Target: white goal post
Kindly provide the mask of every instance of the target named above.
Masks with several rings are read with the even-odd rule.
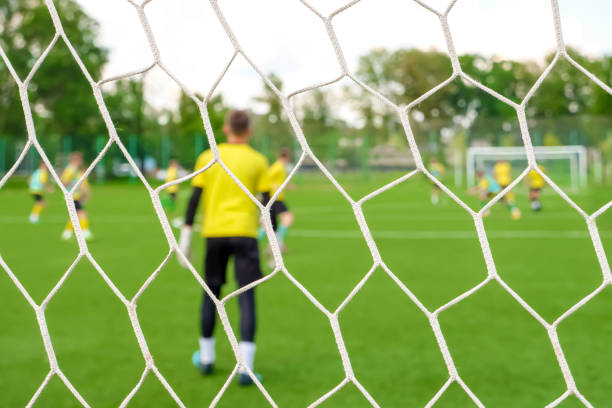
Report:
[[[536,160],[565,160],[569,162],[570,180],[572,190],[577,190],[581,188],[585,188],[587,184],[587,150],[585,146],[577,145],[571,145],[569,146],[537,146],[533,147]],[[525,147],[479,147],[469,147],[466,154],[466,164],[467,180],[468,186],[473,186],[475,182],[475,174],[478,169],[487,169],[485,163],[502,159],[511,162],[515,161],[527,162]]]

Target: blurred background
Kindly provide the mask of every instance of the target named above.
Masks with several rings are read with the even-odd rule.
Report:
[[[296,93],[291,101],[310,147],[355,201],[414,170],[414,161],[397,114],[349,78],[305,92],[299,90],[334,80],[342,72],[322,21],[298,0],[219,0],[219,5],[249,59],[285,94]],[[60,281],[64,282],[44,311],[61,370],[91,406],[118,406],[139,381],[145,365],[125,308],[89,260],[82,257],[70,274],[66,272],[80,254],[76,241],[59,239],[68,216],[63,194],[44,191],[48,204],[37,223],[27,222],[32,203],[27,184],[40,159],[32,148],[0,191],[0,256],[38,304]],[[230,375],[236,359],[218,327],[218,372],[203,379],[189,361],[197,345],[201,286],[173,257],[161,265],[170,250],[148,193],[117,146],[112,146],[90,175],[91,198],[86,205],[94,238],[86,244],[92,258],[129,300],[158,268],[160,272],[138,300],[138,316],[157,368],[187,406],[208,406]],[[440,315],[440,326],[462,379],[487,407],[546,407],[568,389],[546,330],[500,283],[492,281]],[[431,312],[480,284],[489,275],[472,216],[447,195],[439,193],[427,177],[420,173],[364,203],[363,211],[384,262]],[[200,0],[153,0],[144,8],[165,68],[191,92],[210,99],[207,107],[217,143],[225,141],[221,127],[228,109],[247,109],[253,118],[252,146],[274,161],[281,147],[292,150],[294,163],[300,151],[280,102],[245,58],[238,55],[215,87],[235,52],[208,1]],[[583,216],[547,185],[542,190],[542,212],[530,211],[527,187],[520,184],[513,190],[523,217],[516,220],[499,204],[484,221],[498,276],[549,323],[602,286],[602,268]],[[450,377],[428,319],[380,267],[338,317],[356,376],[381,406],[425,406]],[[612,199],[612,97],[563,59],[556,64],[526,106],[529,134],[547,174],[589,215]],[[396,104],[408,104],[449,77],[452,71],[438,18],[413,1],[363,0],[333,18],[334,29],[350,72]],[[425,163],[435,158],[447,171],[437,171],[440,181],[475,211],[484,203],[468,190],[476,168],[489,172],[497,160],[511,157],[513,179],[527,166],[515,110],[458,78],[412,108],[408,119]],[[335,310],[372,267],[372,258],[347,198],[307,159],[295,176],[285,199],[295,216],[283,258],[288,271],[329,310]],[[522,100],[550,62],[556,45],[549,0],[459,0],[449,15],[450,30],[464,73],[517,103]],[[307,406],[337,385],[345,376],[328,319],[282,273],[258,287],[258,347],[256,367],[264,376],[264,385],[279,406]],[[170,161],[177,158],[183,175],[192,170],[197,156],[209,146],[198,107],[163,70],[156,66],[148,72],[104,83],[101,91],[121,141],[152,185],[162,184]],[[33,76],[28,90],[37,137],[58,173],[65,167],[71,151],[81,151],[88,166],[108,142],[108,133],[88,82],[64,43],[60,39]],[[135,8],[125,0],[53,0],[66,33],[95,82],[150,67],[154,60]],[[0,271],[0,406],[25,406],[50,370],[34,312],[7,273]],[[612,287],[608,286],[559,324],[559,339],[578,388],[594,406],[611,406]],[[612,82],[611,2],[559,0],[564,37],[570,56],[608,85]],[[56,33],[42,0],[0,0],[0,44],[20,78],[25,78]],[[14,165],[28,139],[17,85],[0,60],[0,177]],[[174,402],[157,379],[149,373],[129,407],[173,406]],[[40,394],[37,407],[74,407],[78,402],[56,375]],[[258,390],[229,386],[220,402],[222,406],[270,406]],[[337,407],[371,406],[350,383],[325,403]],[[453,382],[435,407],[474,406],[465,391]],[[612,210],[596,218],[602,245],[612,260]],[[182,219],[191,191],[187,181],[179,186],[176,206],[164,208],[169,219]],[[344,5],[345,0],[310,0],[312,6],[325,15]],[[204,244],[194,235],[194,266],[201,272]],[[237,301],[226,303],[234,330],[238,321]],[[447,0],[423,0],[436,9],[446,8]],[[562,406],[583,406],[571,395]],[[270,273],[270,259],[262,259],[262,268]]]
[[[451,68],[434,15],[415,4],[398,5],[363,3],[336,17],[336,30],[348,61],[356,76],[397,104],[407,104],[450,76]],[[553,57],[553,32],[545,2],[521,2],[521,7],[500,2],[469,1],[450,16],[450,22],[463,69],[471,77],[515,101],[521,100]],[[351,81],[346,81],[297,95],[293,100],[311,148],[329,168],[339,171],[387,171],[413,168],[413,161],[396,114]],[[105,99],[120,137],[145,174],[153,176],[174,157],[188,170],[193,166],[197,154],[209,146],[197,107],[166,74],[157,68],[145,74],[105,84]],[[333,78],[338,69],[329,41],[313,15],[301,6],[264,2],[256,7],[229,0],[223,7],[239,38],[246,38],[245,50],[278,88],[288,93]],[[549,75],[528,105],[528,121],[534,146],[582,145],[588,148],[589,171],[597,183],[609,183],[612,178],[612,104],[609,95],[572,66],[562,60]],[[435,156],[450,169],[465,169],[466,150],[472,146],[522,146],[515,110],[480,90],[457,79],[411,110],[411,125],[424,158]],[[56,166],[64,166],[68,152],[79,149],[90,162],[103,147],[108,137],[88,84],[61,40],[35,75],[30,90],[38,138]],[[101,79],[145,67],[152,60],[139,23],[129,3],[62,0],[56,3],[67,34],[94,78]],[[231,49],[212,13],[201,2],[187,1],[179,7],[159,0],[146,8],[165,64],[194,93],[205,96],[229,59]],[[280,147],[299,149],[278,99],[240,56],[212,94],[208,108],[217,140],[224,140],[220,128],[228,108],[247,108],[254,114],[254,146],[272,160]],[[0,41],[18,73],[26,74],[55,34],[46,8],[37,1],[8,1],[0,8],[3,21]],[[572,57],[606,83],[612,76],[612,58],[606,53],[610,48],[594,4],[591,12],[578,10],[567,1],[567,39]],[[11,166],[26,142],[25,127],[17,87],[2,64],[0,88],[0,174]],[[111,151],[96,170],[95,181],[133,176],[117,149]],[[37,164],[33,150],[17,171],[27,176]],[[518,30],[506,28],[509,10],[526,23]],[[370,36],[359,32],[359,28],[384,20]],[[483,14],[473,25],[463,24],[473,11]],[[261,23],[256,33],[244,18],[245,14]],[[311,36],[295,35],[307,29],[313,31]],[[459,185],[463,179],[454,176],[453,181]]]

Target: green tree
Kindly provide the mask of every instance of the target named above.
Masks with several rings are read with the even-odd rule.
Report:
[[[597,145],[601,141],[612,124],[610,117],[612,113],[612,97],[589,78],[564,59],[561,59],[543,82],[527,106],[528,117],[532,122],[532,128],[537,128],[539,132],[544,133],[551,132],[557,135],[560,144],[576,143],[591,145]],[[610,57],[606,56],[594,58],[581,55],[578,51],[570,49],[569,52],[576,61],[599,78],[608,83],[612,80],[612,66]],[[548,55],[547,62],[552,59],[553,55]]]
[[[281,101],[276,94],[267,84],[263,83],[263,93],[254,98],[254,102],[265,107],[265,114],[256,117],[254,127],[254,133],[253,142],[269,159],[273,159],[281,147],[291,148],[293,144],[293,133],[288,123]],[[281,79],[272,72],[267,76],[277,89],[282,90],[283,84]]]
[[[72,135],[76,140],[75,146],[93,144],[93,136],[105,131],[99,112],[90,87],[66,46],[59,39],[34,77],[30,89],[30,96],[36,122],[37,130],[42,139],[46,136]],[[55,33],[49,13],[43,2],[31,0],[5,0],[0,3],[0,44],[7,54],[14,68],[23,79],[50,42]],[[98,33],[98,24],[80,9],[75,0],[55,0],[55,5],[61,17],[65,32],[92,76],[98,78],[107,59],[107,50],[97,45],[95,41]],[[4,64],[0,64],[0,109],[3,113],[0,117],[0,133],[14,139],[24,138],[26,131],[16,85],[9,77],[8,69]]]
[[[426,51],[415,49],[400,49],[393,52],[383,49],[376,49],[360,58],[357,73],[360,78],[397,104],[408,104],[448,78],[452,72],[450,61],[446,54],[436,51]],[[424,101],[416,108],[428,116],[452,115],[453,111],[452,106],[448,105],[448,96],[456,91],[457,83],[452,83]]]
[[[162,127],[162,132],[168,136],[172,142],[172,155],[180,161],[183,166],[192,166],[195,162],[196,157],[202,152],[195,152],[195,137],[201,137],[204,143],[204,148],[208,147],[207,137],[205,133],[202,119],[199,108],[195,102],[182,92],[176,112],[168,112],[169,122]],[[208,102],[207,108],[209,117],[214,134],[216,142],[220,143],[224,141],[224,137],[222,129],[228,108],[224,103],[222,95],[218,94]]]
[[[122,79],[113,83],[113,89],[105,93],[105,101],[114,124],[120,138],[124,139],[131,135],[141,135],[157,123],[154,119],[157,116],[148,108],[144,99],[143,90],[143,77],[136,79]]]

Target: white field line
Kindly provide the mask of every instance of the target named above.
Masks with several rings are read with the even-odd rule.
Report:
[[[98,216],[89,214],[89,218],[94,220],[94,223],[100,222],[101,223],[124,223],[128,224],[133,223],[142,224],[146,223],[155,224],[159,224],[158,220],[153,215],[149,216],[126,216],[122,215],[104,216]],[[0,216],[0,224],[28,224],[27,214],[21,217],[3,215],[5,216]],[[68,216],[50,215],[45,215],[44,212],[41,216],[41,223],[64,223],[68,220]]]
[[[460,221],[471,220],[469,215],[459,212],[446,213],[434,212],[435,211],[412,214],[400,213],[381,213],[374,211],[368,215],[366,210],[366,218],[374,220],[416,221],[455,220]],[[130,216],[118,214],[116,215],[97,215],[90,212],[89,216],[94,222],[121,223],[155,223],[156,219],[152,216],[140,215]],[[345,213],[336,209],[332,211],[309,210],[305,211],[301,208],[294,210],[294,214],[299,218],[307,213],[316,213],[320,215],[326,213],[325,218],[332,214],[334,219],[343,219],[354,220],[354,215],[351,213]],[[540,221],[547,222],[545,221],[576,219],[578,222],[583,222],[583,218],[576,213],[571,211],[563,212],[556,211],[551,214],[542,214]],[[27,214],[22,216],[10,215],[0,215],[0,224],[14,224],[27,222]],[[58,223],[67,221],[69,217],[53,214],[48,215],[43,213],[40,219],[44,222]],[[507,211],[503,210],[505,215]]]
[[[442,220],[446,221],[453,220],[470,222],[472,218],[467,212],[463,213],[453,213],[441,214],[433,212],[429,213],[408,214],[404,213],[383,212],[373,212],[369,214],[366,209],[365,214],[367,221],[392,220],[396,223],[403,221],[431,221]],[[540,222],[564,220],[575,220],[584,225],[584,218],[580,216],[577,212],[556,212],[553,214],[547,214],[541,217],[537,215],[528,219]],[[342,212],[337,212],[334,214],[318,214],[328,218],[332,218],[335,220],[341,219],[354,221],[354,216],[351,214],[345,214]],[[293,213],[300,219],[303,215],[301,210],[297,210]],[[498,213],[505,215],[509,213],[505,209]]]
[[[370,201],[363,205],[365,213],[378,211],[393,210],[400,212],[410,209],[417,209],[419,213],[436,213],[453,212],[455,213],[463,211],[459,206],[451,202],[441,204],[435,207],[428,203],[418,202],[407,202],[409,201],[394,203],[376,203]],[[324,213],[342,212],[344,208],[350,208],[350,204],[339,202],[334,202],[328,205],[307,205],[291,206],[292,201],[288,201],[288,204],[294,212],[305,213],[315,213],[326,212]],[[566,205],[559,203],[552,203],[544,208],[546,212],[562,213],[566,214],[575,213]],[[528,209],[528,203],[521,207],[519,204],[520,209]],[[474,209],[479,209],[478,204]],[[500,206],[495,204],[494,208]],[[548,204],[544,201],[543,205]],[[424,211],[428,209],[431,211]]]
[[[477,239],[476,231],[468,229],[466,230],[415,230],[411,231],[385,230],[373,231],[374,238],[383,239],[415,240],[426,239]],[[500,230],[488,229],[487,237],[494,239],[585,239],[590,237],[586,228],[582,230]],[[363,239],[363,235],[358,230],[346,229],[311,229],[293,228],[289,231],[291,236],[303,238],[334,238]],[[148,216],[94,216],[95,223],[147,224],[156,223]],[[0,224],[27,224],[27,219],[18,217],[0,216]],[[43,223],[63,224],[67,221],[65,217],[53,215],[42,216]],[[612,238],[612,231],[600,231],[601,238]],[[201,226],[195,223],[194,230],[199,231]]]
[[[564,231],[550,230],[488,230],[487,237],[494,239],[589,239],[588,231],[586,230],[568,230]],[[477,239],[477,235],[475,231],[469,230],[433,230],[431,231],[373,231],[373,235],[375,239],[412,239],[416,240],[425,239]],[[353,230],[318,230],[290,229],[290,235],[305,238],[345,238],[364,239],[359,231]],[[601,238],[612,238],[612,231],[600,231]]]

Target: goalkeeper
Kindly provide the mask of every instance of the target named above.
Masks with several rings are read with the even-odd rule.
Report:
[[[235,277],[240,288],[262,278],[257,240],[259,212],[256,205],[217,162],[212,167],[194,177],[192,181],[193,188],[179,242],[179,246],[186,255],[189,251],[191,235],[194,218],[200,198],[203,198],[203,216],[202,235],[205,239],[206,253],[204,263],[204,274],[206,283],[216,297],[220,297],[221,289],[226,281],[226,269],[230,256],[234,258]],[[269,190],[265,185],[266,173],[268,166],[266,158],[248,145],[251,132],[249,116],[243,111],[232,111],[227,116],[223,131],[227,137],[227,143],[220,144],[218,148],[221,160],[252,194]],[[212,374],[215,361],[215,342],[213,336],[216,317],[215,304],[205,292],[200,316],[202,335],[199,341],[200,349],[193,354],[193,362],[203,374]],[[241,319],[240,326],[241,338],[239,348],[243,361],[252,371],[256,346],[254,342],[256,326],[255,289],[251,288],[238,296]],[[203,168],[214,158],[212,152],[208,149],[197,158],[196,170]],[[250,385],[254,383],[242,367],[238,375],[238,382],[242,385]],[[269,191],[263,197],[269,200]]]

